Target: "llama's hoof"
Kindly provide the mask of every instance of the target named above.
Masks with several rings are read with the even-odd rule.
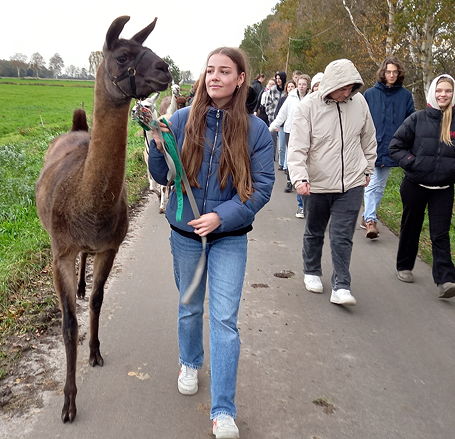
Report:
[[[104,361],[99,351],[98,352],[94,352],[90,354],[89,360],[89,364],[93,367],[97,366],[97,365],[101,367],[104,365]]]
[[[63,423],[69,422],[72,423],[76,416],[77,411],[75,403],[75,401],[70,402],[65,400],[65,403],[62,410],[61,418]]]

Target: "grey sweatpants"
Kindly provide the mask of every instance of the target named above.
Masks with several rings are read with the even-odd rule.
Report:
[[[349,271],[352,249],[352,240],[359,212],[363,198],[364,186],[359,186],[342,193],[311,193],[306,202],[306,224],[303,243],[304,274],[322,275],[321,261],[325,230],[330,219],[329,235],[332,258],[333,272],[331,281],[334,291],[341,288],[350,290],[351,276]]]

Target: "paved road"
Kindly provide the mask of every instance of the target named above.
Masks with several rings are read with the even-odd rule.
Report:
[[[249,259],[240,316],[242,347],[238,388],[238,425],[243,439],[453,439],[455,435],[455,301],[438,301],[429,266],[418,261],[415,271],[416,284],[405,284],[397,281],[393,272],[397,238],[382,226],[380,240],[367,242],[361,229],[356,230],[352,264],[352,286],[359,305],[351,308],[340,307],[329,303],[330,274],[329,249],[325,247],[323,264],[325,293],[321,295],[306,292],[303,287],[301,245],[304,221],[295,218],[295,194],[284,194],[284,173],[279,173],[272,200],[259,214],[249,238]],[[87,366],[88,351],[87,340],[79,348],[77,418],[73,424],[62,424],[59,416],[62,403],[61,391],[43,392],[43,407],[28,416],[9,421],[2,417],[4,437],[33,439],[50,438],[151,438],[210,438],[209,405],[209,380],[207,366],[202,370],[199,394],[186,398],[177,393],[176,293],[172,278],[167,222],[157,212],[157,202],[152,198],[137,219],[127,245],[123,246],[118,259],[119,269],[110,283],[102,313],[101,348],[106,363],[102,369]],[[283,269],[295,272],[292,278],[276,277]]]

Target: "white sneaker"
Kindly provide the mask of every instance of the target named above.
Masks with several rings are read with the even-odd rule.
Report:
[[[212,432],[216,439],[232,439],[239,438],[239,430],[234,420],[231,416],[227,415],[218,415],[213,421],[213,427]]]
[[[320,277],[316,275],[305,274],[304,276],[304,280],[305,288],[309,291],[315,293],[322,293],[323,291],[323,286]]]
[[[194,395],[198,390],[198,370],[189,367],[181,364],[181,368],[179,373],[178,382],[178,389],[181,394],[188,395]]]
[[[332,292],[330,300],[331,303],[342,305],[352,305],[350,306],[356,305],[356,300],[349,290],[345,289],[340,289],[336,290],[332,290]]]
[[[297,211],[295,215],[298,218],[304,219],[305,217],[304,212],[304,208],[299,207],[297,210]]]

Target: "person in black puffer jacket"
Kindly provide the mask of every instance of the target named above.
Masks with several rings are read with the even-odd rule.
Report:
[[[449,298],[455,296],[455,270],[451,255],[449,231],[451,222],[454,198],[455,168],[455,120],[452,113],[455,102],[454,87],[455,81],[450,75],[444,74],[435,78],[430,86],[427,99],[428,107],[409,116],[397,130],[390,144],[390,155],[406,172],[400,188],[403,207],[396,267],[398,279],[405,282],[413,282],[412,272],[417,254],[420,235],[424,218],[425,210],[428,206],[433,259],[433,280],[439,286],[439,298]]]

